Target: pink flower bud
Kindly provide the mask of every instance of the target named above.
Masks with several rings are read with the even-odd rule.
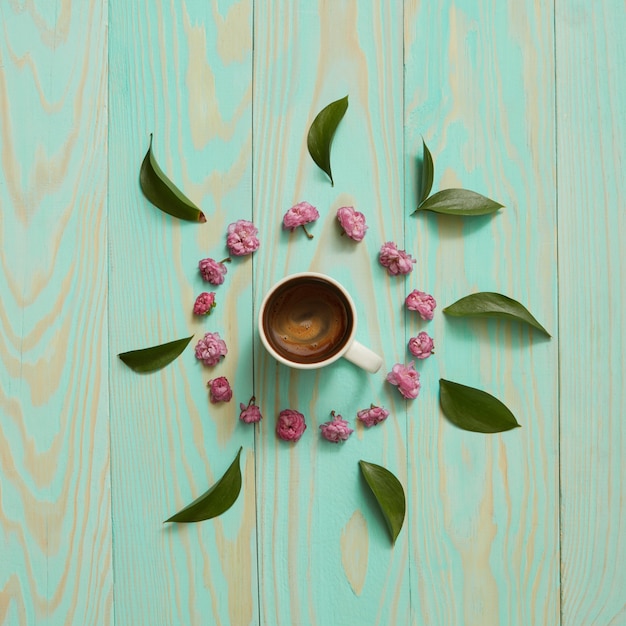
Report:
[[[257,236],[258,230],[251,221],[243,220],[239,220],[228,225],[227,234],[227,244],[230,254],[237,256],[244,256],[252,253],[259,248],[260,242]]]
[[[259,422],[262,418],[262,416],[259,407],[255,405],[255,400],[254,395],[250,400],[247,406],[240,402],[240,409],[241,411],[239,419],[247,424]]]
[[[231,400],[233,393],[229,383],[229,382],[225,376],[210,380],[207,384],[210,391],[210,400],[212,403],[227,402]]]
[[[418,290],[414,290],[407,296],[405,301],[406,307],[410,310],[417,311],[423,320],[432,320],[436,306],[436,302],[433,296]]]
[[[392,242],[385,242],[381,248],[379,255],[379,261],[382,266],[385,267],[390,275],[407,274],[411,272],[416,261],[408,254],[403,250],[398,250],[396,245]]]
[[[227,268],[224,264],[224,261],[230,261],[230,259],[226,259],[220,263],[211,258],[207,258],[199,261],[199,268],[202,278],[206,281],[214,285],[221,285],[224,281],[224,277],[227,272]]]
[[[362,212],[358,212],[351,206],[349,207],[342,207],[337,210],[337,218],[346,235],[357,242],[362,241],[368,228],[365,222],[365,217]]]
[[[368,409],[364,409],[357,412],[357,418],[368,428],[376,425],[387,419],[389,412],[382,407],[372,406]]]
[[[219,362],[220,358],[226,355],[228,350],[225,342],[222,340],[217,332],[213,333],[210,332],[205,334],[203,338],[199,340],[195,347],[195,355],[197,359],[202,361],[205,365],[210,366],[216,365]]]
[[[335,411],[331,411],[332,420],[325,423],[320,426],[322,436],[327,440],[334,443],[338,443],[342,441],[346,441],[353,432],[347,421],[343,419],[341,415],[335,413]]]
[[[386,380],[391,384],[397,386],[400,393],[407,399],[414,399],[418,396],[421,386],[419,373],[415,369],[413,360],[407,366],[399,363],[394,365],[391,372],[388,373]]]
[[[434,353],[434,343],[431,337],[427,333],[422,331],[417,336],[410,339],[408,343],[408,348],[412,355],[419,359],[425,359]]]
[[[276,433],[279,438],[285,441],[297,442],[299,440],[306,429],[306,427],[304,415],[297,411],[289,409],[285,409],[280,412],[276,426]]]
[[[316,220],[320,217],[316,208],[307,202],[300,202],[289,209],[285,214],[283,218],[283,226],[284,228],[293,230],[298,227],[302,226],[304,228],[305,224],[309,223]],[[307,237],[312,238],[312,236],[307,232]]]
[[[196,299],[193,309],[193,313],[196,315],[209,315],[212,311],[212,309],[216,306],[215,299],[215,292],[202,292]]]

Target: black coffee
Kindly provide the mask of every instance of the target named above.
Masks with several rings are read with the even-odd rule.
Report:
[[[267,302],[262,321],[264,332],[272,348],[281,356],[291,361],[299,363],[313,363],[323,361],[333,356],[343,348],[349,337],[353,326],[351,307],[342,292],[333,285],[321,279],[310,277],[301,277],[287,282],[276,289]]]

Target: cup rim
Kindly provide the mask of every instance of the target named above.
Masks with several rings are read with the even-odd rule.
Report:
[[[307,370],[318,369],[326,366],[336,361],[345,355],[355,340],[357,321],[357,314],[355,304],[352,298],[344,286],[339,281],[328,275],[320,272],[306,271],[289,274],[273,284],[264,296],[261,302],[257,318],[257,325],[260,338],[265,348],[274,359],[287,366],[293,368]],[[263,330],[263,314],[266,306],[269,299],[276,290],[284,284],[292,280],[306,277],[319,279],[331,284],[341,291],[349,305],[352,313],[353,322],[351,331],[343,347],[336,353],[327,359],[313,363],[301,363],[289,360],[276,352],[269,342]]]

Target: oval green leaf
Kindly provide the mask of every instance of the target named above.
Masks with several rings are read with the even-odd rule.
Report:
[[[393,544],[402,528],[406,510],[406,502],[404,490],[400,482],[390,471],[379,465],[360,460],[359,464],[361,472],[379,505],[386,523]]]
[[[550,337],[548,332],[522,304],[513,299],[498,293],[490,292],[479,292],[465,297],[443,309],[444,313],[452,316],[461,317],[469,316],[478,317],[492,317],[515,320],[530,325]]]
[[[464,189],[447,189],[436,193],[423,201],[415,211],[429,211],[441,214],[445,214],[461,216],[476,216],[490,214],[495,212],[504,206],[482,195],[472,191]]]
[[[420,197],[418,205],[421,205],[428,197],[432,188],[434,177],[434,165],[431,153],[423,139],[423,153],[421,177]]]
[[[192,336],[152,347],[127,352],[118,354],[119,358],[129,367],[134,371],[140,373],[146,373],[156,371],[164,367],[170,363],[180,355],[193,337]]]
[[[220,480],[202,495],[180,511],[164,522],[191,523],[207,520],[219,516],[230,508],[237,499],[241,490],[242,478],[240,467],[240,457],[242,448],[241,446],[235,458]]]
[[[150,134],[150,144],[141,166],[140,173],[140,186],[147,199],[158,208],[172,216],[184,220],[201,223],[206,222],[206,217],[199,207],[186,197],[163,172],[155,159],[152,149],[152,134]]]
[[[308,150],[314,162],[330,177],[331,185],[335,186],[331,170],[330,157],[331,147],[335,132],[348,107],[348,96],[333,102],[320,111],[312,123],[308,133],[307,142]]]
[[[502,402],[493,396],[481,390],[442,379],[440,379],[440,404],[445,416],[455,425],[465,430],[484,433],[495,433],[507,431],[520,426],[513,414]]]

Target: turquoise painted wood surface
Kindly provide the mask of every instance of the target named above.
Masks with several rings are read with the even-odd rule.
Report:
[[[626,624],[624,521],[624,308],[622,259],[626,96],[619,77],[625,58],[625,4],[612,0],[596,6],[571,0],[548,3],[439,2],[199,0],[54,2],[0,5],[0,260],[0,529],[0,622],[4,624],[564,624]],[[289,371],[265,354],[254,328],[260,299],[277,278],[303,269],[326,272],[346,284],[357,302],[360,339],[385,357],[382,372],[369,376],[345,361],[315,372]],[[505,400],[523,428],[491,437],[458,430],[444,419],[437,404],[440,376],[482,388]],[[422,136],[435,158],[435,189],[462,186],[485,194],[507,205],[497,216],[467,219],[411,214],[417,202]],[[227,339],[229,354],[216,368],[203,368],[189,350],[157,374],[138,376],[120,364],[117,353],[211,330]],[[232,259],[212,316],[198,321],[190,312],[196,295],[207,288],[196,270],[200,257],[225,258],[225,230],[236,219],[252,219],[259,229],[262,246],[252,257]],[[151,134],[161,167],[205,210],[207,225],[181,223],[153,208],[140,193],[137,174]],[[440,308],[477,289],[501,291],[523,302],[553,334],[551,341],[513,323],[445,319]],[[232,460],[242,445],[243,493],[227,514],[202,524],[173,526],[161,523],[216,481]],[[407,520],[394,548],[358,470],[359,458],[385,465],[399,477],[407,492]],[[333,188],[306,151],[306,131],[322,106],[348,93],[350,105],[333,144]],[[383,378],[394,363],[409,361],[406,342],[422,329],[435,337],[436,355],[418,365],[423,383],[419,398],[406,402]],[[340,447],[321,440],[318,429],[334,409],[350,420],[369,403],[385,405],[392,416],[375,429],[360,428]],[[410,277],[389,277],[376,262],[384,241],[395,241],[418,260]],[[315,203],[322,217],[310,228],[314,238],[281,229],[282,214],[300,199]],[[308,431],[294,447],[275,439],[275,417],[282,408],[296,408],[307,416]],[[340,236],[334,212],[350,204],[367,215],[369,231],[361,244]],[[440,306],[428,324],[403,308],[404,296],[416,287],[434,294]],[[223,374],[234,384],[233,402],[212,406],[205,384]],[[256,428],[238,422],[239,405],[255,394],[265,418]]]
[[[79,624],[111,623],[113,619],[112,519],[111,514],[108,290],[107,101],[108,79],[107,4],[88,0],[79,4],[64,2],[25,3],[3,2],[0,6],[0,295],[0,621],[4,624],[72,623]]]
[[[612,69],[614,63],[626,56],[626,44],[620,34],[626,26],[625,5],[612,1],[592,10],[583,3],[558,3],[557,8],[557,28],[558,176],[559,210],[558,232],[559,264],[560,397],[561,419],[561,573],[563,623],[586,624],[626,624],[626,542],[626,486],[624,462],[626,452],[624,370],[626,349],[624,284],[626,266],[623,253],[625,220],[624,151],[626,147],[626,92]],[[593,353],[587,360],[575,346],[576,339],[584,336]],[[578,157],[587,151],[594,157],[582,160]]]
[[[254,461],[254,430],[238,424],[233,415],[243,395],[252,396],[252,361],[250,350],[252,329],[251,258],[229,264],[228,284],[217,290],[217,313],[206,319],[193,318],[192,308],[196,295],[206,289],[197,270],[198,259],[208,256],[227,257],[223,235],[231,220],[252,217],[252,86],[252,4],[216,6],[205,2],[191,2],[174,7],[167,4],[109,2],[110,32],[110,115],[109,152],[119,156],[114,165],[110,160],[109,203],[117,207],[110,219],[110,370],[116,392],[111,396],[111,478],[121,489],[112,491],[113,530],[125,528],[113,546],[115,584],[122,596],[115,598],[116,620],[121,623],[251,623],[258,613]],[[171,366],[152,376],[140,377],[119,364],[116,353],[195,334],[197,341],[206,331],[219,332],[229,345],[229,354],[222,367],[204,371],[190,349]],[[209,222],[204,226],[172,220],[145,201],[138,187],[138,167],[148,146],[149,133],[154,133],[155,158],[187,194],[202,206]],[[241,444],[245,488],[230,515],[202,525],[164,526],[162,522],[206,490],[227,468]],[[209,378],[224,375],[234,382],[235,402],[218,407],[209,405],[206,383]]]

